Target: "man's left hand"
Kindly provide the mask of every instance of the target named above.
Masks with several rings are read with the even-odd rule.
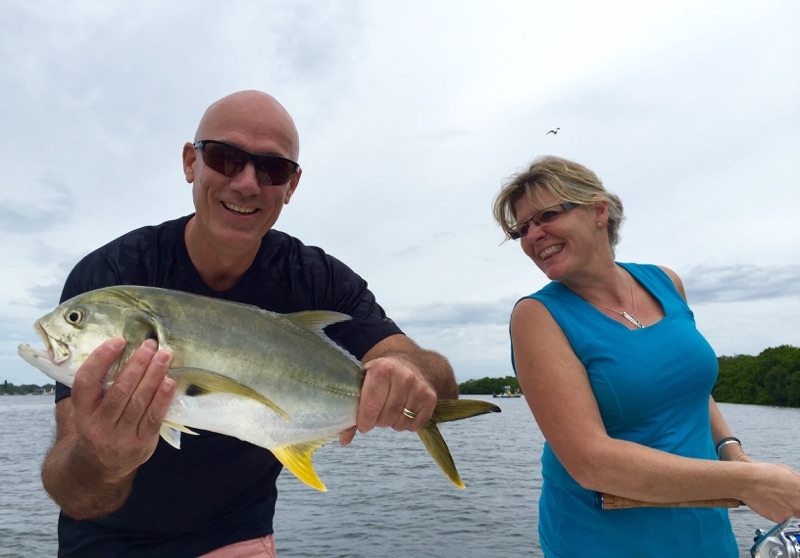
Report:
[[[427,424],[434,410],[438,398],[434,389],[422,373],[415,365],[399,356],[392,355],[377,358],[365,364],[366,373],[358,409],[356,426],[342,433],[340,437],[340,444],[347,445],[352,441],[357,430],[363,434],[377,427],[391,427],[397,431],[416,431]]]

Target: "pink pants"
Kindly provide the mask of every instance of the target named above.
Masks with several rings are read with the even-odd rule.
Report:
[[[199,558],[276,558],[276,552],[273,534],[265,537],[247,540],[225,546],[203,555]]]

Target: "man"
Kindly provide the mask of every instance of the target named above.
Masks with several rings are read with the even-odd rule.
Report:
[[[133,231],[85,257],[70,274],[62,294],[62,301],[85,291],[115,284],[137,284],[182,290],[251,304],[282,313],[318,308],[339,311],[353,316],[353,320],[328,327],[329,334],[363,362],[367,371],[357,415],[357,430],[366,432],[377,426],[416,431],[427,423],[437,399],[458,397],[453,371],[442,355],[421,349],[386,317],[362,279],[339,261],[272,228],[299,184],[299,136],[290,115],[273,97],[258,91],[241,91],[212,104],[201,119],[194,141],[183,147],[183,165],[186,181],[193,184],[194,215]],[[100,346],[78,371],[72,390],[59,385],[56,398],[57,437],[42,466],[43,485],[63,511],[59,520],[59,556],[239,556],[243,555],[274,556],[272,524],[276,495],[275,482],[281,467],[269,451],[213,432],[184,438],[179,452],[159,439],[158,431],[174,393],[174,382],[166,377],[171,355],[148,340],[138,348],[108,391],[103,393],[103,377],[124,349],[124,340],[117,337]],[[348,445],[355,435],[356,427],[342,434],[339,442]]]

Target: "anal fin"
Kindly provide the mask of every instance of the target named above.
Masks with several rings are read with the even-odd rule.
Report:
[[[320,447],[328,443],[328,439],[324,441],[314,441],[296,444],[275,449],[271,449],[272,452],[279,461],[300,480],[312,487],[322,491],[327,491],[325,486],[318,477],[313,468],[311,461],[312,454]]]

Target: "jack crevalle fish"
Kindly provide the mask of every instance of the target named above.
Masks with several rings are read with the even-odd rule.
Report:
[[[331,311],[307,311],[284,315],[243,304],[176,291],[142,286],[114,286],[88,292],[67,300],[35,323],[34,328],[46,345],[45,352],[20,343],[18,351],[21,357],[55,380],[71,387],[76,372],[92,351],[109,338],[120,334],[128,341],[124,354],[109,372],[105,385],[110,385],[134,350],[146,339],[155,339],[160,347],[173,353],[169,375],[176,383],[176,392],[161,429],[161,437],[179,449],[181,432],[192,435],[195,428],[232,436],[270,450],[285,467],[311,487],[326,490],[310,463],[313,452],[354,425],[365,372],[360,362],[324,335],[323,328],[351,317]],[[440,400],[429,423],[417,433],[446,476],[457,486],[464,487],[448,449],[435,424],[500,411],[497,406],[479,400]]]

